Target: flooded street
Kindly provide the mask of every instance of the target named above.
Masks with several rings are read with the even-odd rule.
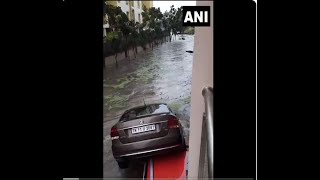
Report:
[[[194,37],[191,35],[184,35],[185,40],[181,40],[178,34],[175,41],[160,44],[153,49],[149,48],[146,50],[138,53],[136,58],[132,58],[128,60],[119,61],[119,67],[116,69],[115,64],[107,66],[104,73],[104,151],[104,177],[123,178],[137,178],[141,177],[143,170],[143,163],[132,165],[136,168],[123,169],[119,169],[117,162],[114,159],[112,153],[110,135],[111,128],[119,119],[123,112],[129,108],[140,105],[158,102],[167,103],[180,119],[185,131],[187,145],[188,143],[190,107],[191,91],[192,66],[193,54],[187,53],[188,50],[193,50],[194,42]]]

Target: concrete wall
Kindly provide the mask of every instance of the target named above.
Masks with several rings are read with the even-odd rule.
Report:
[[[115,65],[116,61],[115,59],[115,55],[111,56],[105,57],[105,62],[106,66],[113,65]],[[123,51],[122,53],[118,53],[117,57],[118,61],[118,63],[124,60],[126,61],[127,59],[125,58],[125,54]],[[134,57],[134,53],[132,49],[131,48],[128,52],[128,57],[129,55],[130,59],[133,59]],[[137,47],[138,54],[137,55],[141,53],[143,53],[143,51],[144,51],[142,47]],[[148,45],[147,46],[148,48]]]
[[[199,161],[202,129],[202,120],[203,112],[205,112],[205,108],[204,99],[202,95],[202,90],[205,86],[209,86],[213,87],[213,48],[213,11],[213,1],[197,1],[197,6],[211,6],[210,22],[211,26],[209,27],[195,27],[194,46],[194,55],[192,75],[191,105],[190,124],[189,149],[189,178],[197,178],[198,176]]]

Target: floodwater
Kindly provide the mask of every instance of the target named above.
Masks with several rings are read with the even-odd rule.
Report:
[[[190,110],[191,90],[192,66],[193,54],[187,53],[188,50],[193,50],[194,42],[194,37],[191,35],[184,35],[185,40],[181,40],[179,34],[174,41],[160,44],[152,49],[148,49],[139,53],[136,57],[129,60],[123,60],[118,62],[118,68],[115,67],[115,64],[107,66],[104,73],[104,153],[104,177],[107,178],[111,177],[116,178],[137,178],[141,177],[143,170],[143,162],[138,165],[133,165],[136,167],[123,170],[119,168],[112,155],[110,135],[111,128],[119,119],[122,113],[129,108],[140,105],[158,102],[167,103],[180,119],[185,131],[186,139],[186,143],[188,144]]]

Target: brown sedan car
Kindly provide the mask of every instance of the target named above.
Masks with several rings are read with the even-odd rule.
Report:
[[[184,150],[186,149],[183,130],[181,125],[178,119],[169,107],[165,104],[151,104],[149,105],[141,106],[130,109],[124,112],[118,123],[113,126],[111,130],[112,148],[113,155],[117,162],[120,168],[128,168],[128,160],[151,156],[156,154],[165,153],[175,150]]]

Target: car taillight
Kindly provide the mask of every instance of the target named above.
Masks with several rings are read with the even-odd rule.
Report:
[[[111,130],[111,138],[118,137],[119,137],[119,133],[117,129],[118,128],[113,127]]]
[[[168,120],[167,125],[168,123],[168,128],[171,128],[169,129],[174,128],[179,128],[179,122],[177,118],[175,117],[170,117]]]

